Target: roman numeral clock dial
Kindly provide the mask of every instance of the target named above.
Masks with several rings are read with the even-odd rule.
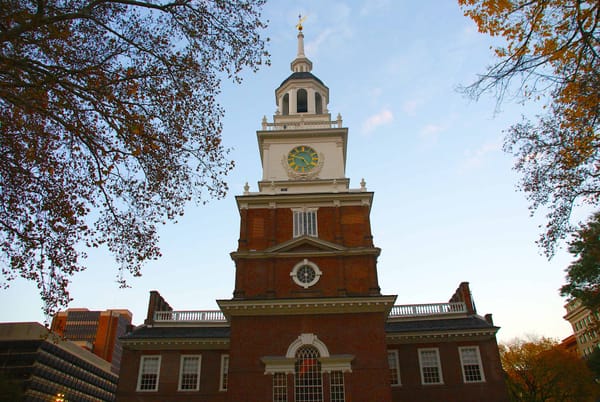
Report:
[[[294,171],[298,173],[306,173],[318,166],[319,160],[319,155],[312,147],[301,145],[294,148],[289,152],[287,160],[289,167]]]

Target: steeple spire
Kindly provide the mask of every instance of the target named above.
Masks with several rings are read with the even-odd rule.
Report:
[[[305,56],[304,49],[304,36],[302,32],[303,28],[302,24],[306,18],[299,15],[299,21],[296,27],[298,30],[298,36],[297,34],[298,42],[297,57],[291,64],[291,68],[293,72],[310,72],[312,69],[312,62]]]

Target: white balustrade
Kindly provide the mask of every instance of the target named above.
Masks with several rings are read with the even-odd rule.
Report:
[[[218,310],[205,310],[203,311],[158,311],[154,313],[154,321],[157,322],[225,322],[226,320],[224,314]]]
[[[389,318],[418,317],[441,315],[463,314],[468,312],[464,302],[455,302],[453,303],[439,303],[425,304],[397,305],[392,307]],[[220,310],[203,310],[201,311],[158,311],[154,313],[154,321],[158,323],[163,322],[205,322],[222,323],[227,321],[224,315]]]
[[[402,305],[393,306],[389,316],[390,318],[413,317],[422,316],[439,315],[463,313],[467,312],[466,306],[464,302],[456,302],[452,303],[440,303],[424,304]]]
[[[262,121],[262,131],[270,131],[288,129],[311,129],[334,128],[342,128],[342,122],[341,117],[340,119],[331,121],[311,121],[289,122],[273,123],[269,123],[265,120]]]

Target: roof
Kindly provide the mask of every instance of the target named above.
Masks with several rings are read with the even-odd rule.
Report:
[[[311,79],[315,80],[320,84],[326,87],[327,88],[323,82],[318,78],[316,76],[309,72],[293,72],[291,75],[282,82],[278,89],[285,85],[288,81],[292,80],[301,79]]]
[[[120,338],[122,340],[136,340],[161,338],[162,339],[167,338],[171,339],[176,338],[229,338],[230,334],[230,327],[184,327],[180,326],[172,327],[156,327],[142,326],[135,329],[131,332]]]
[[[467,316],[469,317],[441,319],[417,320],[407,320],[390,322],[386,323],[386,334],[395,334],[428,331],[426,332],[439,331],[484,330],[495,330],[499,329],[479,316]]]

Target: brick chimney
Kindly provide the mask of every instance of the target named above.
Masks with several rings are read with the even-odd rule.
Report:
[[[157,290],[151,290],[150,293],[147,316],[144,322],[144,324],[148,325],[152,325],[154,322],[154,313],[157,311],[174,311],[171,307],[161,295]]]
[[[450,303],[457,302],[464,302],[466,306],[467,312],[470,315],[476,314],[476,310],[475,305],[473,301],[468,282],[462,282],[458,287],[455,292],[452,296],[449,301]]]

